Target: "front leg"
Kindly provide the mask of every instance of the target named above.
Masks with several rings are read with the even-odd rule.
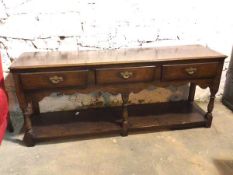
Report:
[[[31,117],[33,113],[32,106],[32,105],[33,104],[29,103],[25,110],[23,112],[24,116],[24,120],[25,132],[23,140],[26,146],[31,147],[35,145],[33,133],[31,121]]]
[[[122,123],[122,130],[121,135],[123,136],[127,136],[128,134],[128,111],[127,106],[128,104],[129,94],[127,93],[123,94],[122,95],[122,102],[123,100],[122,109],[122,120],[123,118]]]
[[[196,84],[192,83],[190,83],[189,93],[188,100],[189,102],[193,102],[194,100],[196,88]]]
[[[212,113],[214,106],[215,96],[217,92],[217,89],[212,86],[209,87],[210,91],[210,97],[209,102],[207,108],[207,112],[205,116],[206,118],[206,127],[209,127],[207,128],[211,127],[212,121],[212,117],[213,119]]]

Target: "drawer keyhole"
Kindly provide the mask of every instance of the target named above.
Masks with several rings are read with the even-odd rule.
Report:
[[[50,83],[57,84],[63,81],[63,77],[55,75],[56,76],[49,77],[49,80],[52,82]]]
[[[120,72],[120,74],[123,79],[127,79],[133,76],[133,73],[128,71],[123,71],[125,72]]]

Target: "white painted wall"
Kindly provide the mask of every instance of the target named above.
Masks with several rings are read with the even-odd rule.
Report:
[[[6,79],[6,85],[10,95],[11,106],[11,110],[18,110],[17,103],[14,93],[14,86],[12,83],[11,77],[8,73],[8,68],[12,60],[16,59],[22,52],[28,51],[51,50],[72,50],[95,49],[108,49],[126,47],[146,47],[166,45],[201,44],[217,50],[229,56],[232,47],[233,35],[232,4],[231,0],[188,0],[176,0],[176,1],[162,0],[62,0],[57,1],[53,0],[0,0],[0,46]],[[206,100],[208,96],[207,91],[202,91],[198,90],[197,99],[202,100]],[[226,64],[224,69],[220,91],[217,95],[221,96],[225,79],[225,74],[229,60],[226,60]],[[141,94],[142,98],[145,95]]]

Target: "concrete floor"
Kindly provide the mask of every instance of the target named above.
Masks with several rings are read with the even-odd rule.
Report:
[[[7,134],[0,149],[0,175],[48,175],[52,174],[61,175],[65,174],[70,175],[90,175],[94,174],[119,175],[184,175],[233,175],[233,113],[218,101],[215,106],[213,124],[211,128],[202,128],[174,131],[158,132],[146,134],[130,135],[127,137],[116,137],[77,141],[78,140],[68,140],[57,142],[49,142],[37,144],[35,147],[28,148],[21,144],[22,134],[17,134],[18,128],[14,134]],[[18,119],[19,124],[23,119]],[[199,104],[204,107],[207,104]]]

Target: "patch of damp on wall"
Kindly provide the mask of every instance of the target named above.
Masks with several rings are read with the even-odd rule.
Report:
[[[62,94],[54,92],[50,95],[42,99],[39,103],[40,108],[40,112],[45,113],[43,112],[64,111],[71,110],[84,109],[88,107],[95,107],[116,106],[120,106],[122,103],[121,94],[113,95],[107,92],[95,92],[87,94],[77,93],[70,95]],[[163,102],[176,101],[187,100],[188,95],[188,91],[187,84],[176,86],[160,87],[156,87],[152,86],[137,93],[130,93],[129,100],[129,104],[139,104],[154,103]]]

